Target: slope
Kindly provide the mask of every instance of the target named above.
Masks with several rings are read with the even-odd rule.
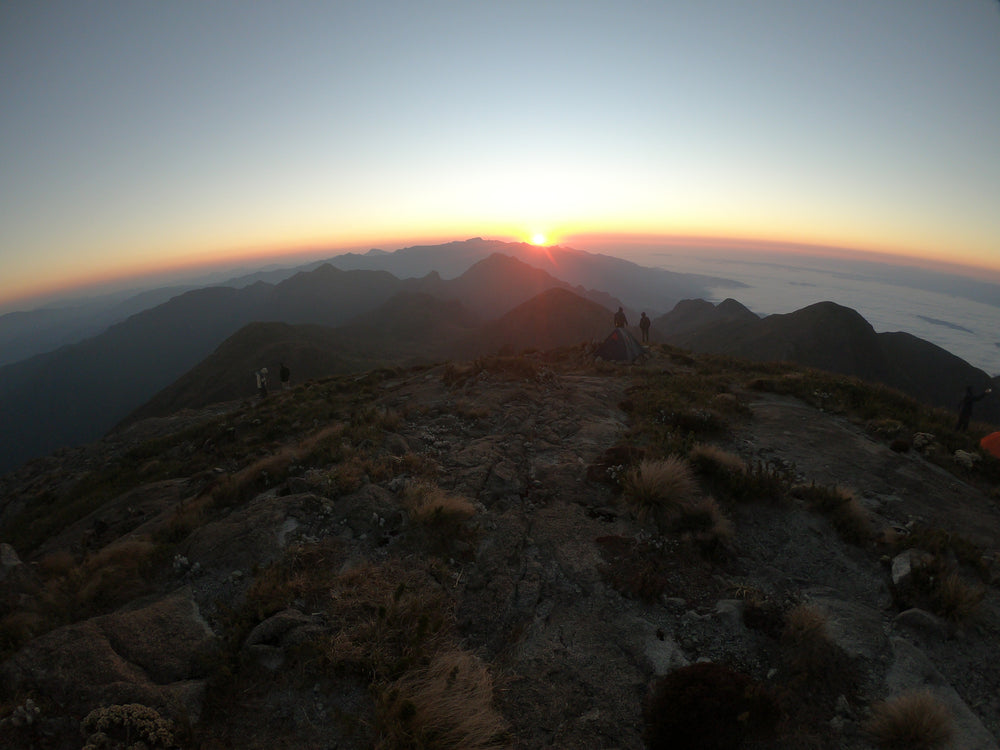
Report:
[[[829,302],[821,302],[788,314],[772,315],[762,319],[738,313],[733,314],[707,310],[704,306],[711,304],[700,301],[700,305],[693,306],[687,302],[654,322],[657,339],[698,352],[732,355],[760,361],[789,361],[888,385],[932,405],[955,409],[968,384],[979,392],[993,385],[986,373],[935,345],[904,333],[876,333],[870,324],[854,310]],[[977,405],[976,416],[1000,425],[1000,399],[989,398]]]
[[[263,403],[139,423],[95,446],[67,452],[2,480],[0,538],[17,540],[4,550],[0,594],[5,610],[0,676],[0,731],[15,746],[80,744],[85,715],[107,705],[147,707],[156,720],[171,719],[174,744],[187,747],[407,747],[425,715],[455,734],[457,747],[641,749],[649,687],[696,664],[732,682],[701,682],[706,701],[689,701],[679,726],[706,745],[729,725],[762,731],[744,747],[872,750],[863,724],[881,701],[920,687],[947,709],[955,747],[995,750],[1000,714],[995,698],[1000,666],[992,656],[1000,629],[1000,593],[995,563],[1000,523],[987,494],[1000,481],[1000,463],[952,470],[951,448],[973,443],[941,427],[933,450],[899,452],[865,428],[865,420],[809,405],[812,389],[847,395],[860,390],[852,381],[793,368],[693,356],[654,347],[656,359],[644,370],[595,366],[572,350],[454,363],[412,372],[375,372],[303,385]],[[693,463],[691,514],[665,526],[635,512],[624,477],[646,460],[668,456]],[[974,615],[947,618],[907,586],[884,559],[917,558],[925,553],[965,585],[983,590]],[[853,543],[842,538],[836,516],[796,495],[796,487],[829,488],[848,485],[865,533]],[[32,495],[41,504],[18,519],[4,512],[16,498]],[[760,701],[745,707],[726,690],[739,678]],[[479,746],[466,739],[473,716],[492,731]],[[801,399],[761,389],[768,378],[800,389]],[[934,423],[920,420],[902,425],[905,437]],[[462,695],[457,713],[447,711],[452,690]],[[887,394],[871,388],[866,404],[878,404]],[[811,615],[805,637],[790,626]]]

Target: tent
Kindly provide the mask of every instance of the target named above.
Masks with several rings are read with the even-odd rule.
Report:
[[[594,352],[594,356],[613,361],[622,361],[630,363],[642,357],[646,353],[638,340],[626,329],[622,327],[616,327]]]
[[[988,434],[980,440],[980,446],[987,452],[991,454],[995,457],[1000,458],[1000,431]]]

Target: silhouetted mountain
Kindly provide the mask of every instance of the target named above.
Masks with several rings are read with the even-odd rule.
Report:
[[[144,418],[169,415],[186,408],[195,408],[214,403],[256,396],[256,370],[266,366],[269,371],[269,388],[280,388],[279,367],[283,362],[291,370],[294,382],[325,376],[369,369],[384,364],[378,358],[364,356],[351,351],[351,344],[359,338],[348,330],[313,324],[250,323],[225,340],[215,351],[124,419],[122,426]]]
[[[682,302],[672,312],[654,321],[656,339],[697,352],[724,354],[761,361],[784,360],[889,385],[928,403],[948,408],[956,408],[967,384],[980,391],[993,385],[989,375],[940,347],[906,333],[876,333],[871,325],[854,310],[831,302],[820,302],[794,312],[758,318],[741,306],[729,305],[726,311],[708,309],[712,304],[699,300]],[[977,405],[976,418],[1000,423],[1000,400],[991,397]]]
[[[110,326],[123,321],[132,315],[160,304],[193,288],[188,286],[171,286],[153,289],[137,293],[108,295],[82,300],[67,306],[38,308],[34,310],[12,312],[0,316],[0,366],[16,362],[72,344],[101,333]]]
[[[469,271],[469,276],[445,282],[436,275],[403,281],[384,271],[340,270],[326,263],[309,272],[299,273],[274,286],[260,282],[242,288],[216,287],[190,291],[135,316],[86,341],[0,369],[0,471],[6,470],[31,457],[97,437],[209,355],[222,342],[245,325],[257,321],[342,325],[353,318],[362,319],[398,293],[432,289],[435,297],[463,302],[500,314],[545,288],[569,285],[511,258],[497,258]],[[369,367],[379,357],[406,358],[409,345],[420,341],[428,350],[429,340],[411,336],[407,341],[386,339],[384,327],[379,334],[347,341],[342,350],[345,357],[361,357]],[[449,340],[443,324],[427,327],[430,336]],[[420,304],[411,302],[410,311],[398,319],[417,320]]]
[[[644,309],[650,314],[671,309],[679,300],[688,297],[707,296],[708,287],[727,286],[736,289],[745,285],[731,280],[694,274],[676,273],[661,269],[644,267],[622,259],[559,246],[541,247],[525,243],[513,243],[474,238],[461,242],[453,242],[440,245],[407,247],[391,253],[346,254],[333,257],[330,262],[341,268],[386,270],[401,278],[422,276],[434,270],[446,279],[459,275],[478,261],[497,253],[514,257],[532,266],[543,270],[573,286],[601,290],[612,296],[625,300],[634,309]]]
[[[618,307],[622,302],[604,292],[575,287],[543,270],[508,255],[494,254],[479,261],[456,279],[443,280],[436,272],[412,283],[413,287],[434,296],[458,300],[470,310],[487,320],[495,318],[549,289],[562,288],[605,307]]]
[[[147,417],[166,416],[182,409],[203,407],[216,402],[253,397],[256,393],[255,371],[268,366],[271,389],[278,387],[279,363],[284,363],[292,370],[294,382],[350,372],[358,372],[386,365],[411,365],[492,353],[502,350],[547,349],[603,338],[610,327],[611,311],[564,288],[550,288],[501,317],[484,325],[457,300],[443,300],[421,293],[399,293],[375,310],[357,317],[341,328],[277,323],[251,323],[226,340],[208,357],[122,420],[122,426]]]
[[[502,350],[515,353],[528,349],[544,350],[603,339],[612,328],[612,313],[610,309],[566,289],[552,287],[507,313],[497,320],[485,324],[476,335],[463,349],[459,356],[473,356],[492,353]]]
[[[687,299],[677,303],[672,311],[653,320],[651,326],[653,340],[659,340],[659,332],[668,331],[674,340],[686,333],[704,329],[709,326],[721,323],[734,323],[741,320],[758,321],[759,317],[737,301],[728,299],[716,306],[702,299]]]

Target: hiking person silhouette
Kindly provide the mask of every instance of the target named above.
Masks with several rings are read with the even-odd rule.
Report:
[[[620,306],[614,316],[614,323],[615,327],[626,327],[628,324],[625,314],[622,307]]]
[[[977,396],[973,394],[972,386],[967,386],[965,394],[960,402],[958,419],[955,427],[956,431],[964,431],[968,429],[974,403],[984,398],[992,389],[988,388],[982,393]]]
[[[263,399],[267,396],[267,375],[268,371],[266,367],[263,367],[255,373],[256,377],[257,387],[259,396]]]
[[[280,365],[279,375],[282,389],[286,391],[289,387],[290,375],[290,371],[288,367],[282,362]]]
[[[639,324],[641,330],[643,342],[649,342],[649,330],[651,323],[645,312],[642,312]]]

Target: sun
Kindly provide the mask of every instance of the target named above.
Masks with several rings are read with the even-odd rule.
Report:
[[[542,246],[546,244],[547,239],[544,233],[534,233],[531,238],[531,244],[538,246]]]

